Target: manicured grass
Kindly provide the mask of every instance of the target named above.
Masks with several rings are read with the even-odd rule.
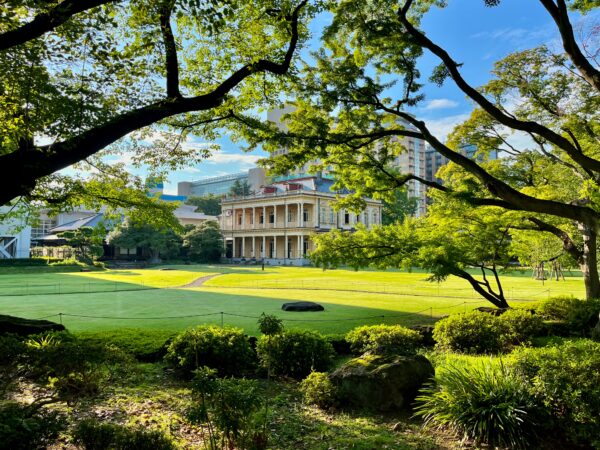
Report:
[[[138,328],[150,330],[175,331],[201,323],[229,324],[242,327],[250,334],[257,334],[256,317],[262,313],[275,314],[284,319],[287,327],[311,328],[327,333],[343,333],[360,324],[391,323],[405,324],[430,323],[440,316],[489,304],[474,294],[467,282],[453,277],[438,285],[427,281],[427,274],[421,272],[332,270],[326,272],[313,268],[267,267],[263,272],[259,266],[200,266],[182,265],[163,270],[159,268],[136,270],[110,270],[93,272],[9,274],[4,275],[0,268],[0,313],[32,318],[52,316],[50,320],[59,320],[58,313],[63,313],[62,321],[71,331],[95,331],[119,328]],[[551,295],[584,295],[582,278],[570,277],[565,282],[547,281],[543,284],[526,276],[503,276],[504,287],[514,304],[543,299]],[[291,313],[281,311],[281,303],[292,300],[310,300],[322,303],[326,311],[315,313]],[[186,288],[180,287],[206,275],[217,275],[200,287]]]

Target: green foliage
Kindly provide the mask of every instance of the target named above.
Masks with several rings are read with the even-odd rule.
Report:
[[[313,404],[323,408],[327,408],[335,405],[336,401],[336,390],[327,373],[321,372],[311,372],[300,384],[300,390],[303,396],[304,402],[307,404]]]
[[[259,330],[262,334],[267,335],[273,335],[278,334],[282,332],[284,328],[283,321],[274,315],[269,315],[262,313],[258,320]]]
[[[196,212],[201,212],[207,215],[217,216],[221,214],[221,197],[212,194],[202,197],[195,197],[193,196],[188,198],[185,203],[191,205],[197,206]]]
[[[402,222],[407,217],[412,216],[416,213],[418,206],[418,201],[416,198],[410,197],[408,195],[407,189],[400,189],[393,192],[393,197],[390,199],[383,200],[382,216],[381,220],[384,225],[388,225],[397,222]]]
[[[416,400],[415,414],[423,418],[428,426],[447,427],[466,438],[492,445],[506,446],[510,448],[529,448],[543,419],[542,407],[528,390],[527,384],[503,365],[486,364],[481,366],[450,366],[437,371],[434,384],[422,390]]]
[[[147,223],[142,223],[129,217],[110,232],[107,238],[107,242],[118,247],[129,248],[135,248],[140,247],[146,250],[149,254],[151,261],[157,261],[161,255],[167,258],[178,256],[181,250],[181,239],[172,228],[167,228]]]
[[[103,450],[107,449],[122,450],[136,449],[137,450],[174,450],[177,448],[171,439],[159,431],[151,431],[141,428],[134,429],[115,424],[105,423],[101,423],[92,419],[87,419],[78,423],[73,432],[73,436],[75,443],[87,450]]]
[[[167,341],[171,339],[175,333],[170,331],[150,329],[124,328],[110,330],[106,330],[98,332],[81,332],[76,335],[78,341],[90,345],[115,347],[135,357],[137,360],[145,362],[156,362],[162,359],[166,351]]]
[[[3,399],[14,386],[14,384],[24,372],[23,366],[27,351],[27,348],[24,342],[16,336],[3,333],[0,337],[0,393]]]
[[[332,362],[333,348],[326,338],[316,332],[307,330],[287,330],[275,335],[262,335],[257,342],[257,351],[261,364],[265,367],[270,367],[273,373],[279,375],[284,375],[299,379],[306,377],[312,371],[323,371],[328,369]]]
[[[509,309],[498,317],[500,323],[506,327],[505,334],[508,343],[515,345],[524,344],[529,344],[532,338],[539,335],[543,328],[543,320],[539,315],[535,314],[530,311],[522,309]]]
[[[368,352],[376,354],[387,354],[410,355],[415,354],[422,340],[422,336],[418,332],[399,325],[374,325],[358,327],[350,331],[346,336],[346,340],[350,343],[352,351],[357,354]]]
[[[251,380],[227,378],[217,378],[215,370],[205,367],[196,369],[192,386],[193,398],[193,405],[188,412],[188,417],[192,423],[207,425],[209,436],[208,449],[213,450],[231,448],[240,448],[245,449],[256,448],[257,441],[261,440],[257,425],[257,414],[262,402],[258,389],[257,382]],[[220,445],[216,445],[219,440],[214,432],[213,426],[221,433]]]
[[[249,373],[255,364],[255,355],[243,330],[239,328],[202,325],[187,330],[176,336],[168,347],[165,361],[175,368],[185,376],[191,376],[194,370],[206,366],[217,370],[220,376],[239,376]]]
[[[575,341],[568,341],[541,348],[521,349],[513,353],[511,364],[522,379],[522,384],[530,384],[530,391],[538,398],[553,417],[552,425],[559,428],[574,443],[600,448],[600,440],[598,436],[598,428],[600,424],[600,343],[582,339]]]
[[[584,335],[588,334],[598,318],[598,314],[600,310],[600,299],[579,299],[568,296],[553,297],[543,301],[537,306],[536,310],[539,315],[545,319],[564,322],[570,331],[575,334]]]
[[[251,191],[251,189],[250,185],[247,180],[241,181],[238,179],[236,179],[230,189],[229,194],[233,196],[245,196],[250,195]]]
[[[4,258],[0,260],[0,267],[18,267],[39,266],[43,266],[48,265],[51,260],[44,258]]]
[[[103,227],[91,228],[93,227],[82,227],[75,230],[62,232],[58,235],[65,240],[67,245],[76,249],[77,259],[85,263],[89,263],[103,255],[103,249],[102,244],[107,230]]]
[[[450,316],[440,320],[435,324],[433,335],[437,347],[446,350],[469,353],[496,353],[501,351],[505,348],[507,328],[502,323],[500,319],[490,314],[477,311],[473,311],[467,313],[450,315]]]
[[[210,263],[219,262],[223,251],[223,239],[218,222],[214,221],[206,221],[186,233],[183,237],[183,245],[187,250],[189,258],[194,261],[204,263]]]
[[[0,447],[4,449],[17,450],[40,450],[45,449],[55,442],[59,435],[66,427],[66,420],[56,411],[51,411],[31,405],[26,406],[13,401],[0,401]]]

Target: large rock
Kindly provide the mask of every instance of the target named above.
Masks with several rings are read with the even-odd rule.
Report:
[[[10,333],[25,336],[42,333],[50,331],[64,331],[65,327],[61,324],[45,320],[26,319],[7,315],[0,315],[0,334]]]
[[[282,306],[282,310],[287,311],[295,311],[299,312],[308,311],[322,311],[325,309],[322,305],[312,302],[304,301],[300,301],[302,302],[298,302],[284,303]]]
[[[351,360],[331,374],[330,379],[336,388],[340,403],[348,406],[381,411],[397,410],[409,407],[423,384],[434,376],[434,369],[430,362],[422,355],[404,356],[365,355]]]

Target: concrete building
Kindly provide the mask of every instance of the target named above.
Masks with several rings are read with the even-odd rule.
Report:
[[[189,182],[178,182],[178,195],[187,197],[194,196],[202,197],[211,195],[220,196],[228,195],[232,186],[237,182],[248,182],[251,191],[257,191],[266,181],[265,169],[261,168],[253,168],[245,172],[202,179]]]
[[[11,218],[0,222],[0,259],[24,258],[28,258],[30,254],[31,227],[26,224],[24,220],[19,220],[15,218]],[[0,215],[7,214],[10,210],[10,206],[4,206],[0,208]]]
[[[234,261],[253,259],[262,260],[271,265],[308,265],[307,254],[315,248],[311,238],[316,233],[322,233],[334,229],[353,230],[359,222],[368,227],[381,223],[381,202],[368,199],[366,209],[357,215],[345,210],[334,212],[333,205],[337,194],[331,191],[333,180],[312,176],[292,180],[275,182],[251,196],[223,198],[222,203],[221,228],[226,244],[226,256]]]
[[[428,145],[425,151],[426,165],[426,169],[425,176],[426,180],[440,183],[444,183],[441,179],[437,178],[436,174],[440,168],[449,162],[448,158],[444,157]],[[482,155],[478,155],[476,146],[472,145],[461,147],[460,153],[469,158],[480,162],[494,160],[498,159],[498,152],[495,150],[490,152],[485,157]]]

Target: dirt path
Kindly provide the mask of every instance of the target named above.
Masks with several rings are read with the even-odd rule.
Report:
[[[185,285],[179,287],[184,288],[201,287],[205,282],[213,278],[222,275],[220,274],[214,274],[212,275],[204,276],[197,279]]]

